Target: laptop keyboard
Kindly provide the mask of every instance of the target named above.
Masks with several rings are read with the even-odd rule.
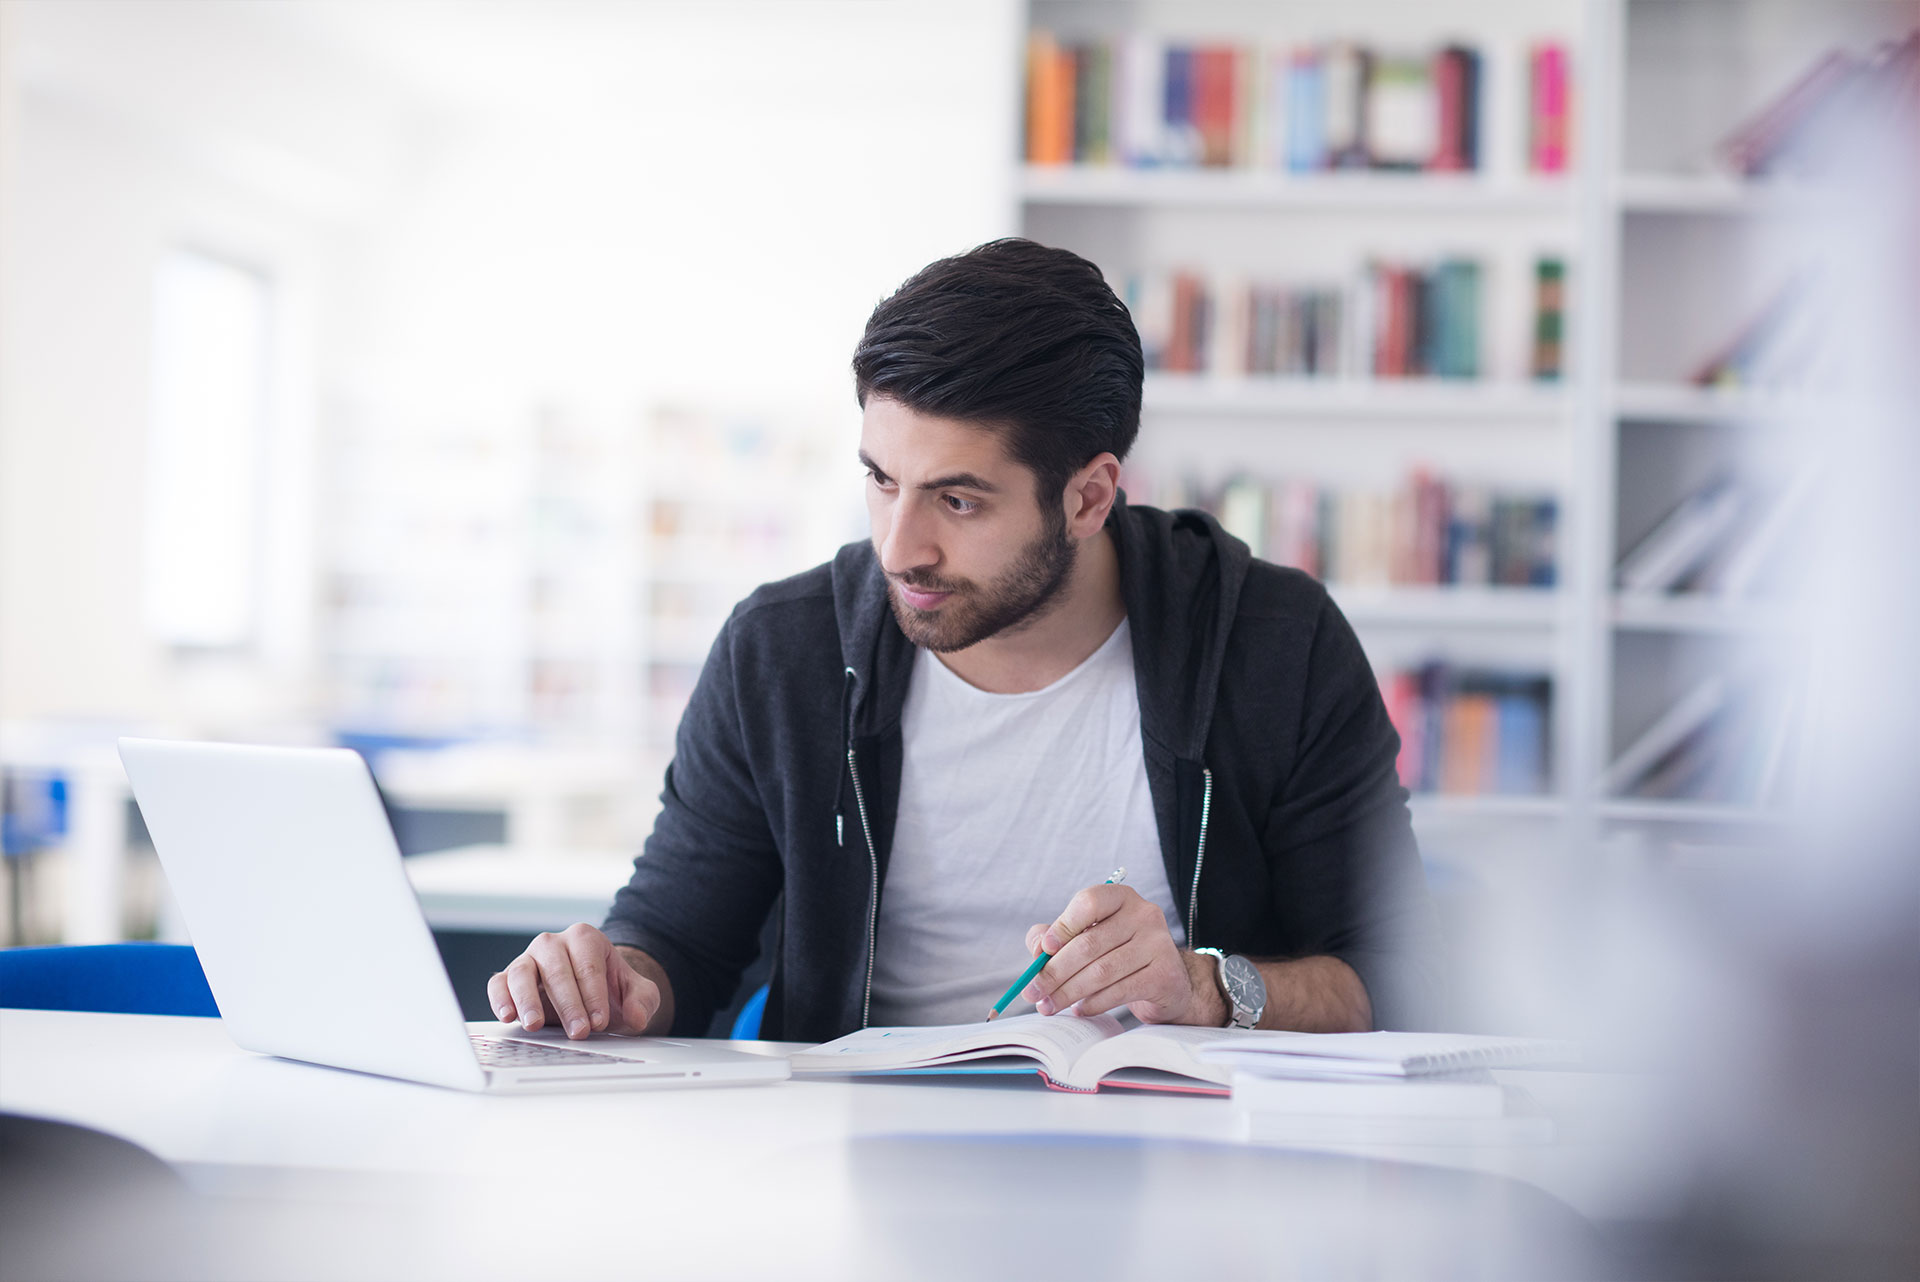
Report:
[[[493,1038],[470,1033],[470,1040],[482,1066],[489,1068],[517,1068],[596,1064],[634,1064],[635,1060],[554,1045]]]

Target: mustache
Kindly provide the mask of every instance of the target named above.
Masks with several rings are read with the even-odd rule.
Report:
[[[929,575],[915,573],[888,576],[896,585],[927,593],[951,593],[964,591],[968,585],[963,581],[945,581]]]

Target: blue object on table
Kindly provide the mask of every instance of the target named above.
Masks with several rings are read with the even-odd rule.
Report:
[[[759,1038],[761,1025],[770,985],[761,985],[748,1000],[736,1017],[729,1035],[734,1040],[755,1040]]]
[[[194,949],[189,945],[135,942],[114,944],[0,948],[0,1007],[115,1013],[219,1017],[219,1012]]]

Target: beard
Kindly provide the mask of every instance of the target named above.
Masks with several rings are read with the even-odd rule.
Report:
[[[914,645],[940,654],[963,650],[996,635],[1032,625],[1056,605],[1075,564],[1077,546],[1067,535],[1064,514],[1050,510],[1045,530],[1022,550],[1006,571],[984,586],[961,580],[947,580],[928,574],[908,574],[889,581],[889,600],[900,629]],[[920,591],[952,593],[936,610],[922,611],[907,604],[895,588],[896,581]]]

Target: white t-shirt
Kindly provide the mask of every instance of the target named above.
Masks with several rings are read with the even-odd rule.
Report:
[[[1162,910],[1177,945],[1185,941],[1163,865],[1143,754],[1129,627],[1124,620],[1106,642],[1078,667],[1041,691],[1017,694],[986,693],[966,683],[928,650],[918,651],[903,714],[904,748],[898,816],[877,919],[871,1014],[875,1026],[977,1022],[1030,962],[1024,937],[1031,924],[1053,922],[1074,894],[1125,867],[1127,884]],[[1006,1013],[1032,1009],[1017,997]]]

